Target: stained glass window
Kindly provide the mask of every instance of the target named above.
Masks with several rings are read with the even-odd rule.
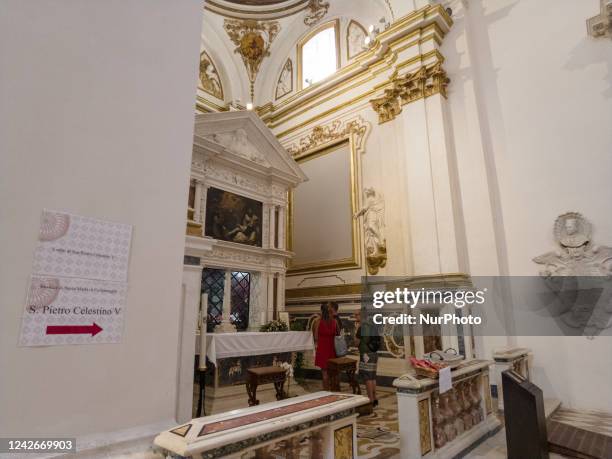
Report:
[[[207,326],[207,332],[213,332],[216,325],[220,324],[222,320],[224,289],[225,270],[204,268],[202,278],[202,293],[208,293]],[[250,274],[245,272],[231,272],[231,304],[230,321],[235,325],[237,330],[242,331],[248,328],[250,296]]]
[[[222,319],[224,284],[225,271],[223,270],[206,268],[203,270],[202,281],[202,292],[208,294],[207,325],[207,331],[212,332],[217,324],[220,324]]]
[[[231,313],[232,321],[238,330],[246,330],[248,326],[249,314],[250,286],[250,274],[245,272],[231,272]]]

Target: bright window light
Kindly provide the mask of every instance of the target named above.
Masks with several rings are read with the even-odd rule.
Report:
[[[302,45],[302,87],[307,87],[326,78],[337,70],[336,27],[328,27],[318,33]]]

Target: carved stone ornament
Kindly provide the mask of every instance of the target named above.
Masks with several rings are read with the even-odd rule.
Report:
[[[236,46],[234,51],[240,55],[246,68],[248,77],[251,84],[251,95],[253,98],[253,92],[254,84],[262,62],[264,58],[270,55],[270,47],[280,30],[280,24],[276,21],[271,21],[263,22],[252,20],[225,19],[224,28],[231,40]]]
[[[587,19],[587,27],[589,35],[595,38],[600,38],[605,37],[612,38],[612,0],[600,0],[600,13],[593,17]]]
[[[293,91],[293,65],[290,58],[286,61],[278,80],[275,92],[275,98],[279,99]]]
[[[327,125],[323,125],[315,126],[310,133],[303,137],[297,142],[293,143],[286,147],[287,151],[294,157],[298,157],[311,150],[316,149],[328,143],[341,139],[353,137],[357,151],[363,153],[365,150],[365,140],[370,129],[370,124],[358,116],[358,117],[346,121],[336,120]]]
[[[347,29],[347,56],[349,60],[361,53],[365,47],[365,40],[368,35],[366,30],[360,24],[353,20],[351,20]]]
[[[202,51],[200,58],[200,81],[203,91],[221,100],[224,98],[222,84],[218,72],[212,60],[206,51]]]
[[[321,0],[310,0],[310,1],[307,7],[307,14],[304,20],[304,24],[308,26],[312,26],[317,23],[326,15],[328,11],[330,6],[329,2]]]
[[[593,245],[591,239],[591,225],[580,213],[568,212],[558,217],[554,226],[554,236],[560,248],[556,251],[547,253],[534,258],[534,262],[543,266],[539,274],[545,278],[549,288],[558,296],[560,305],[556,307],[557,313],[564,324],[572,328],[580,328],[588,336],[594,336],[602,330],[611,326],[612,308],[612,247]],[[593,292],[599,292],[595,297]]]
[[[574,212],[569,212],[558,217],[554,226],[554,235],[560,250],[542,255],[534,258],[534,262],[543,265],[543,270],[539,273],[544,276],[612,276],[612,247],[602,246],[596,246],[591,243],[591,225],[581,214]]]
[[[365,241],[366,257],[368,272],[372,275],[377,274],[380,268],[386,267],[387,258],[387,254],[385,234],[385,206],[383,197],[372,188],[364,189],[365,205],[361,210],[354,215],[354,219],[363,216],[363,224]]]
[[[237,129],[236,131],[213,134],[209,136],[206,136],[206,138],[223,146],[232,152],[248,160],[264,165],[268,166],[269,164],[264,155],[260,153],[256,147],[248,141],[246,130],[242,129]]]
[[[422,67],[418,70],[396,78],[391,82],[393,87],[385,89],[383,96],[370,100],[373,109],[379,114],[379,124],[392,120],[401,113],[403,105],[419,99],[431,96],[438,93],[447,98],[447,88],[450,81],[440,62],[428,67]]]

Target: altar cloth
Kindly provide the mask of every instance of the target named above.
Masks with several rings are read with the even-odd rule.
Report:
[[[206,357],[215,365],[217,365],[217,360],[232,357],[237,357],[312,350],[314,349],[314,344],[312,333],[307,331],[290,331],[288,332],[247,332],[225,333],[210,334],[206,336],[207,342]]]

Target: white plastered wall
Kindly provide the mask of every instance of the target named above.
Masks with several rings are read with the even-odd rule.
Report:
[[[45,0],[34,2],[6,0],[0,9],[0,171],[0,252],[4,260],[0,268],[0,430],[3,436],[75,436],[114,431],[173,419],[175,413],[180,295],[188,181],[192,147],[193,115],[198,66],[202,5],[198,0],[171,2],[156,0],[71,1]],[[121,344],[17,348],[20,322],[42,208],[50,208],[134,225],[124,332]]]
[[[508,0],[493,2],[469,1],[467,11],[454,1],[455,23],[442,48],[446,59],[445,67],[452,80],[449,99],[459,166],[471,275],[538,275],[538,267],[531,258],[556,248],[551,226],[557,216],[568,211],[579,211],[592,222],[594,242],[612,246],[612,214],[609,207],[612,194],[612,84],[612,41],[588,38],[585,21],[599,11],[599,1],[545,0],[540,1]],[[612,386],[612,340],[602,337],[591,340],[580,338],[518,337],[514,343],[533,348],[535,359],[534,379],[548,397],[558,397],[564,405],[588,409],[612,409],[612,399],[608,388]],[[485,339],[485,353],[489,355],[494,347],[505,344],[503,338]]]

